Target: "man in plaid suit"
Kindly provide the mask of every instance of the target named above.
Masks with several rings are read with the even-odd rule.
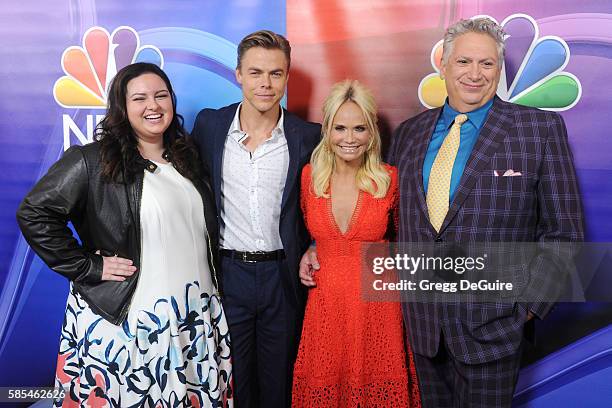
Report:
[[[398,241],[415,243],[534,242],[538,245],[579,242],[583,240],[583,219],[576,178],[564,122],[559,114],[507,103],[495,96],[500,77],[504,52],[504,34],[501,27],[488,18],[458,21],[446,31],[444,40],[441,72],[445,80],[448,98],[443,108],[428,110],[402,123],[393,136],[388,162],[398,167],[400,182],[399,222]],[[531,280],[526,289],[528,301],[519,303],[480,302],[426,303],[409,302],[404,305],[408,339],[414,352],[424,407],[510,407],[519,369],[525,326],[533,324],[532,318],[542,319],[550,312],[553,302],[537,292],[550,279],[554,279],[560,265],[571,260],[560,257],[535,258],[529,265]],[[432,225],[434,199],[428,198],[429,190],[439,191],[440,165],[435,163],[449,130],[461,116],[460,144],[451,164],[450,184],[446,189],[446,207],[438,225]]]

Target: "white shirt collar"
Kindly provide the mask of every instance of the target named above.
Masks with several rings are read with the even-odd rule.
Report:
[[[242,101],[238,107],[235,114],[229,129],[228,134],[230,136],[239,143],[243,143],[248,135],[241,129],[240,120],[240,110],[242,106]],[[281,106],[281,114],[277,123],[275,127],[271,132],[271,136],[268,140],[274,139],[280,136],[284,136],[284,111]]]

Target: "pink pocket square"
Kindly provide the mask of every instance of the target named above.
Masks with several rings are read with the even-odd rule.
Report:
[[[507,169],[501,176],[503,177],[522,176],[522,173],[519,171],[515,171],[512,169]],[[495,177],[499,177],[501,173],[497,170],[493,170],[495,171],[493,172]]]

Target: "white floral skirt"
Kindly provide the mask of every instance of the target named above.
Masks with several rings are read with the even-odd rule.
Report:
[[[184,294],[180,296],[151,300],[150,309],[130,310],[128,318],[121,326],[113,325],[92,311],[80,295],[71,290],[68,299],[65,318],[62,328],[56,375],[56,386],[65,389],[65,399],[54,401],[57,407],[85,406],[92,407],[232,407],[232,369],[230,355],[230,339],[226,320],[219,297],[201,291],[199,282],[186,283]]]

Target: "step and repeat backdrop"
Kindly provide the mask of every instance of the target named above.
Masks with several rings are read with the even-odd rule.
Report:
[[[33,0],[9,3],[0,9],[0,85],[3,92],[0,105],[0,386],[51,386],[68,287],[66,280],[50,271],[30,250],[17,228],[14,214],[22,197],[70,145],[91,143],[94,128],[105,112],[107,86],[117,70],[134,61],[153,61],[168,73],[178,97],[178,109],[190,130],[197,112],[204,107],[221,107],[241,99],[241,91],[234,77],[237,44],[244,35],[263,28],[286,34],[292,45],[292,64],[285,106],[307,120],[321,121],[320,107],[332,84],[346,78],[357,78],[373,90],[379,104],[381,128],[386,145],[394,128],[402,121],[424,110],[442,105],[446,96],[439,72],[442,36],[446,27],[459,19],[486,14],[503,25],[508,35],[506,56],[498,96],[507,101],[561,112],[567,126],[582,193],[589,242],[612,242],[612,152],[609,127],[612,109],[612,0],[583,0],[579,2],[548,0],[483,1],[477,0],[275,0],[92,1]],[[612,305],[606,302],[560,304],[549,318],[537,325],[538,345],[527,350],[516,393],[515,406],[545,407],[612,406]],[[594,288],[608,291],[612,288],[611,255],[607,255],[593,272]]]

